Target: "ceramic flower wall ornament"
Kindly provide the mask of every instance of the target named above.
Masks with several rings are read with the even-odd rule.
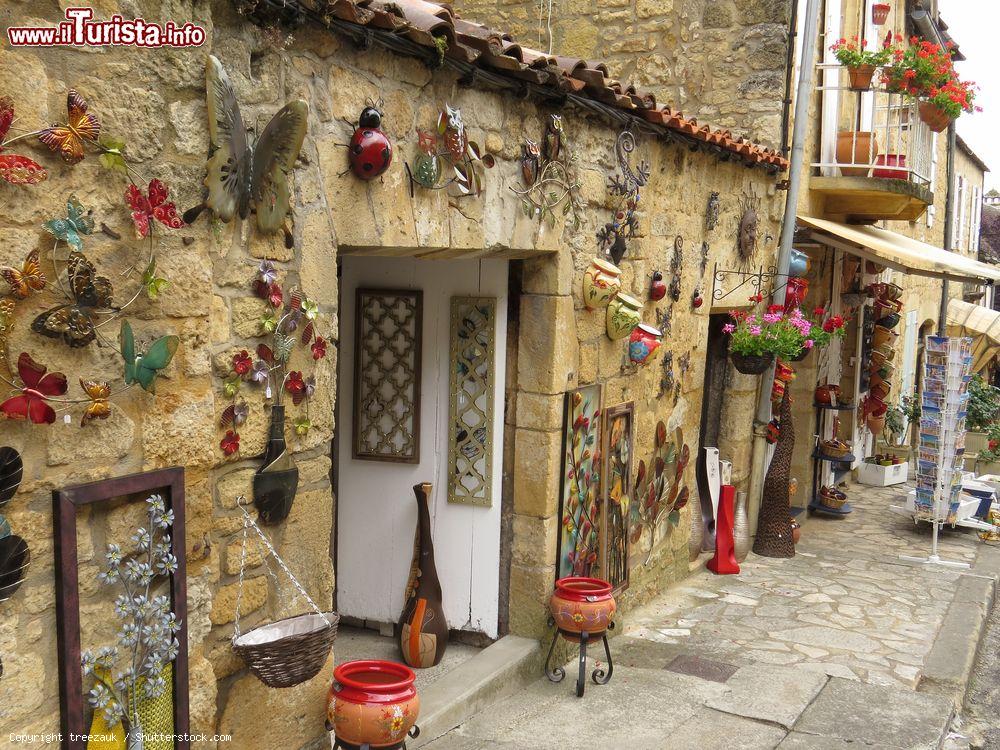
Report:
[[[6,138],[14,119],[14,105],[12,99],[4,95],[0,100],[0,177],[9,183],[16,185],[29,185],[37,184],[45,180],[48,175],[45,169],[35,161],[25,156],[5,152]]]
[[[609,193],[618,200],[613,217],[597,234],[599,244],[603,252],[618,266],[627,249],[627,241],[638,235],[638,220],[635,215],[640,201],[640,189],[647,184],[650,171],[649,163],[643,159],[632,169],[631,156],[637,146],[634,134],[627,129],[619,134],[616,144],[616,156],[620,173],[610,179],[609,186]]]
[[[522,144],[521,173],[524,188],[511,186],[511,190],[521,198],[523,210],[527,216],[536,216],[554,225],[558,214],[563,217],[572,216],[574,228],[578,228],[580,223],[579,213],[584,205],[578,193],[580,183],[575,174],[575,155],[570,151],[561,115],[550,114],[547,118],[544,136],[541,144],[526,138]]]
[[[418,131],[418,153],[412,165],[406,164],[412,196],[414,185],[436,190],[452,188],[456,197],[481,195],[483,188],[482,179],[484,170],[495,166],[495,158],[469,139],[462,116],[461,110],[446,104],[439,116],[436,131]]]
[[[227,223],[235,217],[246,220],[252,209],[256,214],[257,227],[262,234],[272,234],[282,230],[287,248],[293,247],[293,237],[287,220],[291,209],[288,180],[300,152],[307,128],[308,104],[303,100],[290,101],[274,115],[256,138],[249,137],[232,84],[218,59],[210,54],[206,59],[206,85],[210,143],[211,147],[205,181],[206,195],[202,203],[184,212],[183,219],[187,224],[193,223],[205,209],[210,209],[219,220]]]

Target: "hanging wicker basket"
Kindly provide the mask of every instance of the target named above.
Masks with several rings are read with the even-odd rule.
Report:
[[[736,370],[742,374],[753,375],[763,374],[772,363],[774,359],[774,355],[769,352],[763,355],[748,355],[733,351],[729,354]]]
[[[237,502],[244,515],[244,528],[232,645],[233,651],[240,656],[254,675],[270,688],[292,687],[316,676],[321,671],[329,656],[336,637],[340,616],[332,611],[324,612],[319,609],[276,552],[268,539],[245,509],[245,498],[240,497]],[[256,532],[263,544],[313,611],[264,624],[244,633],[240,631],[239,620],[248,535],[251,528]]]

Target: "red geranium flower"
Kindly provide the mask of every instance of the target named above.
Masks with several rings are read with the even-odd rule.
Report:
[[[327,350],[327,343],[323,337],[317,336],[311,345],[312,355],[314,360],[318,360],[326,356]]]
[[[821,306],[819,306],[814,309],[813,314],[818,317],[825,315],[825,308]]]
[[[239,450],[240,437],[239,433],[233,430],[227,430],[225,434],[220,442],[220,446],[226,456],[231,456]]]
[[[17,368],[19,377],[23,385],[21,393],[6,400],[0,406],[0,412],[9,419],[24,420],[28,419],[35,424],[53,424],[56,417],[53,407],[47,403],[48,397],[65,395],[67,388],[67,380],[64,374],[56,372],[46,374],[47,368],[37,363],[25,352],[18,357]]]
[[[272,283],[268,288],[267,298],[270,305],[274,308],[280,308],[283,304],[283,293],[281,287],[276,283]]]
[[[241,376],[245,375],[251,370],[253,362],[247,350],[242,350],[233,356],[232,365],[234,371]]]
[[[285,383],[285,388],[287,392],[293,396],[301,394],[305,391],[305,385],[301,371],[290,371]]]

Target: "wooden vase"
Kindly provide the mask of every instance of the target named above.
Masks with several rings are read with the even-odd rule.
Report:
[[[737,562],[742,563],[749,553],[752,539],[750,532],[747,505],[747,497],[746,492],[738,492],[736,498],[733,533],[735,548],[735,555]]]
[[[411,570],[406,592],[404,607],[398,625],[399,644],[403,661],[411,667],[425,668],[437,665],[446,651],[449,635],[449,628],[443,611],[441,587],[436,570],[429,512],[429,501],[433,486],[426,482],[413,486],[418,508],[418,521]]]

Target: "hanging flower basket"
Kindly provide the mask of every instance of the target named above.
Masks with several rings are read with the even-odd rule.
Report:
[[[734,366],[738,372],[748,375],[759,375],[764,373],[772,363],[774,359],[773,353],[768,353],[761,355],[750,355],[737,352],[731,352],[731,358]]]
[[[946,112],[933,103],[928,101],[920,101],[918,107],[920,119],[934,132],[939,133],[945,131],[952,121]]]
[[[862,91],[870,89],[872,81],[876,68],[874,65],[867,65],[849,66],[848,71],[850,86],[851,90]]]
[[[874,25],[881,26],[886,23],[891,7],[889,3],[876,3],[872,5],[872,21]]]

